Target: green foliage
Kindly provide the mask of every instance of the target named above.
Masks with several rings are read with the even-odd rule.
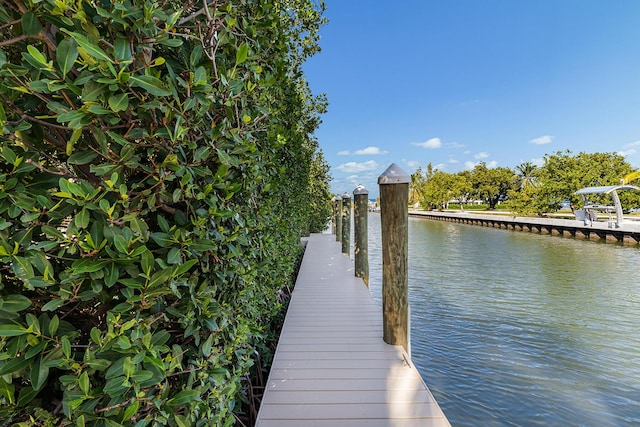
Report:
[[[331,203],[332,195],[330,191],[329,184],[331,178],[329,174],[330,167],[325,161],[321,151],[317,151],[312,160],[310,172],[310,180],[308,201],[310,206],[309,207],[313,213],[310,218],[309,228],[308,232],[317,233],[325,230],[331,217],[333,208]]]
[[[558,211],[562,202],[568,200],[574,206],[578,206],[583,202],[574,193],[582,187],[619,184],[624,177],[631,172],[631,167],[620,154],[612,153],[581,153],[574,155],[569,151],[544,156],[544,166],[538,167],[529,162],[523,163],[515,168],[515,172],[508,168],[489,168],[483,163],[478,164],[472,171],[463,171],[456,174],[451,174],[436,170],[429,164],[425,175],[420,168],[412,176],[410,194],[427,209],[445,207],[450,200],[457,200],[461,204],[473,199],[481,199],[487,201],[489,209],[495,209],[499,201],[506,201],[506,206],[517,214],[539,216],[545,213]],[[640,207],[640,195],[635,192],[623,192],[619,195],[624,210]],[[592,201],[609,204],[610,201],[603,199]],[[477,206],[464,205],[465,209],[477,209]]]
[[[631,166],[625,161],[623,156],[615,153],[586,153],[582,152],[576,155],[567,150],[567,151],[544,156],[544,165],[540,171],[540,185],[542,189],[541,197],[548,202],[549,208],[554,211],[559,209],[559,204],[566,199],[576,205],[582,201],[574,193],[581,188],[591,186],[617,185],[624,176],[631,171]]]
[[[422,197],[421,204],[424,209],[444,209],[449,201],[452,197],[452,188],[454,183],[452,174],[451,174],[437,170],[427,178],[421,191]]]
[[[471,173],[471,182],[474,196],[487,202],[490,209],[494,209],[499,202],[506,199],[509,190],[513,188],[516,184],[515,175],[512,169],[503,167],[489,168],[482,162],[475,166]]]
[[[304,60],[315,51],[322,10],[309,0],[199,3],[136,1],[44,0],[40,2],[11,1],[0,4],[0,269],[0,419],[17,425],[142,426],[232,425],[236,420],[255,353],[266,355],[271,321],[283,309],[277,293],[291,276],[299,250],[299,237],[306,225],[326,223],[322,189],[329,177],[312,135],[327,101],[311,95],[300,68]]]

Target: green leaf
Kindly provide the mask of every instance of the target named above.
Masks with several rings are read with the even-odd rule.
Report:
[[[111,112],[112,111],[100,105],[91,105],[88,109],[88,111],[96,115],[103,115],[110,114]]]
[[[45,384],[49,374],[49,367],[44,363],[42,363],[42,357],[38,358],[31,368],[31,373],[30,378],[32,386],[35,391],[39,391]]]
[[[47,65],[47,59],[45,55],[41,53],[38,49],[31,45],[27,45],[27,50],[29,53],[37,62],[38,63],[42,65]]]
[[[179,276],[185,273],[199,261],[197,259],[193,259],[187,261],[183,264],[178,267],[175,272],[175,276]]]
[[[51,337],[53,337],[56,333],[59,326],[59,317],[56,315],[54,315],[49,324],[48,330]]]
[[[178,247],[172,247],[167,256],[167,263],[170,264],[179,264],[181,261],[181,255],[180,248]]]
[[[23,32],[24,35],[29,36],[34,36],[40,33],[42,29],[42,25],[41,24],[33,12],[29,11],[22,16],[21,21]]]
[[[130,61],[132,58],[130,43],[128,39],[119,37],[114,41],[114,51],[116,59],[120,62],[126,61]]]
[[[16,275],[20,278],[24,280],[30,279],[34,277],[34,271],[30,261],[26,258],[18,256],[15,256],[14,259],[16,261],[13,265],[13,270]]]
[[[9,324],[7,325],[0,325],[0,337],[5,337],[18,336],[23,335],[27,333],[27,329],[20,325]]]
[[[53,299],[44,305],[43,305],[41,309],[43,311],[51,311],[55,310],[61,306],[63,305],[63,301],[60,299]]]
[[[70,38],[65,38],[58,44],[58,48],[56,52],[56,56],[57,62],[63,77],[64,78],[67,74],[73,67],[76,60],[78,56],[77,43],[74,39]]]
[[[87,228],[89,224],[90,218],[89,211],[85,208],[84,208],[76,215],[75,220],[75,224],[80,228]]]
[[[230,165],[232,162],[231,158],[227,153],[222,150],[218,148],[216,149],[217,151],[218,157],[220,161],[223,165]]]
[[[205,357],[209,357],[211,353],[213,340],[213,336],[214,335],[210,334],[206,341],[201,345],[201,349],[202,353]]]
[[[34,388],[28,386],[26,387],[25,387],[20,391],[17,403],[18,406],[25,406],[29,403],[35,398],[38,393],[38,391],[33,389]]]
[[[66,335],[61,338],[61,342],[63,351],[64,356],[70,359],[71,355],[71,344],[68,337]]]
[[[129,421],[137,412],[139,408],[140,402],[136,400],[130,405],[127,408],[124,412],[123,416],[122,421],[125,422]]]
[[[101,270],[104,266],[108,264],[108,260],[98,260],[100,261],[93,260],[86,258],[75,260],[72,265],[72,269],[75,270],[74,273],[78,274],[95,272]]]
[[[0,397],[5,397],[11,406],[14,402],[14,398],[15,388],[13,384],[9,383],[7,383],[1,376],[0,379]]]
[[[16,358],[12,359],[5,363],[0,369],[0,376],[6,375],[11,373],[18,372],[27,367],[32,361],[27,359],[23,356]]]
[[[85,370],[80,376],[78,382],[80,389],[84,394],[88,396],[90,391],[90,383],[88,374]]]
[[[0,306],[0,311],[12,313],[16,313],[27,308],[31,305],[31,300],[23,295],[13,294],[3,296],[2,300],[2,304]]]
[[[83,165],[89,163],[97,157],[99,153],[89,150],[81,151],[74,153],[68,158],[68,163],[78,165]]]
[[[128,94],[125,93],[117,95],[112,95],[108,100],[108,104],[112,111],[117,112],[124,111],[128,108],[129,102]]]
[[[199,397],[199,394],[197,390],[183,390],[178,393],[174,398],[170,399],[166,402],[169,405],[174,406],[183,405],[192,401]]]
[[[171,95],[171,92],[165,88],[161,80],[155,77],[146,75],[141,75],[139,76],[131,76],[129,81],[133,87],[139,87],[145,90],[149,93],[156,96],[167,96]]]
[[[124,236],[120,235],[115,235],[114,238],[114,244],[119,253],[126,254],[128,254],[129,250],[128,248],[129,244],[129,240],[127,240]]]
[[[148,286],[153,287],[165,282],[171,278],[172,274],[172,269],[170,268],[166,268],[164,269],[153,274],[153,275]]]
[[[97,42],[81,34],[74,32],[68,30],[64,28],[61,28],[61,32],[62,31],[70,35],[77,42],[79,46],[86,50],[88,54],[97,59],[106,61],[109,63],[113,63],[113,60],[98,46]]]
[[[167,39],[159,43],[162,45],[170,47],[179,47],[183,45],[183,41],[180,39],[174,38],[176,39]]]
[[[241,45],[236,53],[236,66],[245,62],[247,58],[249,49],[248,45],[246,43]]]
[[[48,342],[46,341],[41,341],[33,347],[28,350],[25,354],[25,359],[30,359],[39,354],[43,353],[43,351],[47,346]]]
[[[89,367],[98,371],[103,371],[108,368],[111,364],[111,362],[107,360],[103,359],[97,359],[85,362]]]

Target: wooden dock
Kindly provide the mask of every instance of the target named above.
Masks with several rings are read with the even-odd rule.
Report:
[[[256,427],[327,427],[331,426],[350,427],[360,426],[383,427],[451,426],[402,347],[385,344],[382,338],[382,314],[361,278],[354,277],[352,261],[341,253],[341,246],[331,234],[315,234],[310,236],[282,331],[258,416]]]

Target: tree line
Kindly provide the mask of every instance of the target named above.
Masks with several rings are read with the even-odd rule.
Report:
[[[291,281],[301,252],[300,234],[324,229],[330,215],[329,170],[313,134],[327,105],[325,97],[311,94],[301,64],[317,51],[324,4],[314,0],[220,0],[216,1],[92,0],[10,0],[0,2],[0,419],[7,425],[70,426],[185,426],[250,424],[246,403],[252,399],[251,374],[264,375],[263,365],[272,358],[275,323],[285,308],[283,293]]]
[[[412,206],[418,205],[425,209],[446,209],[452,202],[460,205],[463,210],[465,205],[478,200],[487,205],[488,209],[495,209],[498,204],[518,214],[538,216],[560,210],[564,203],[568,203],[572,210],[579,207],[582,202],[575,192],[581,188],[592,186],[619,185],[634,169],[622,156],[616,153],[581,153],[575,154],[568,150],[545,155],[541,167],[529,162],[522,163],[513,169],[506,167],[489,168],[483,161],[470,170],[466,170],[456,173],[449,173],[436,169],[429,163],[424,170],[420,167],[412,174],[411,179],[409,201]],[[640,207],[640,195],[633,192],[620,192],[620,198],[624,209]]]

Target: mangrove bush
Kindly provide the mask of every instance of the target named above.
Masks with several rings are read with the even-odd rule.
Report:
[[[312,95],[301,71],[303,61],[318,50],[317,28],[323,23],[322,4],[311,0],[2,0],[0,12],[0,420],[12,425],[143,426],[233,425],[238,418],[248,374],[258,354],[266,354],[271,322],[281,308],[279,290],[292,274],[301,232],[310,226],[322,229],[328,219],[328,171],[313,135],[325,106],[325,98]]]

